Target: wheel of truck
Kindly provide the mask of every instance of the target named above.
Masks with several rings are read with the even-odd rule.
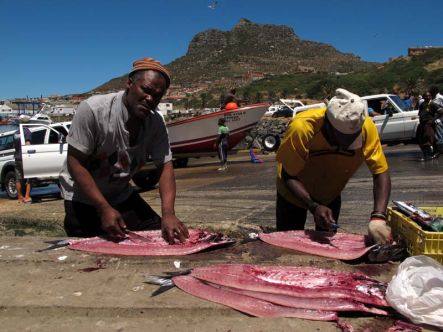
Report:
[[[17,198],[16,181],[15,171],[10,171],[6,173],[6,174],[4,182],[5,184],[5,188],[7,195],[10,199],[15,199]]]
[[[135,184],[142,189],[148,189],[152,188],[158,183],[160,175],[158,171],[156,170],[148,170],[144,171],[141,171],[135,174],[132,179]]]
[[[183,168],[187,167],[189,160],[189,158],[179,158],[174,160],[173,163],[174,168]]]
[[[262,145],[264,150],[269,152],[273,152],[277,150],[279,148],[280,144],[280,137],[277,135],[268,134],[264,136],[262,140]]]

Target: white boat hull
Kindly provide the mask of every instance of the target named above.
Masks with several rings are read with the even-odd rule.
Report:
[[[224,118],[230,131],[229,140],[229,150],[238,144],[257,123],[268,109],[269,104],[255,104],[246,106],[233,110],[224,110],[191,118],[168,124],[169,137],[170,141],[171,149],[173,153],[194,153],[215,151],[214,144],[218,136],[218,119]]]

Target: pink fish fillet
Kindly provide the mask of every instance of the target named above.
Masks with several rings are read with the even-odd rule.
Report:
[[[365,241],[365,236],[361,235],[346,233],[338,233],[320,232],[309,230],[302,230],[300,231],[290,231],[269,233],[267,234],[263,233],[259,234],[259,238],[263,241],[269,244],[320,256],[343,260],[353,260],[361,257],[366,254],[368,250],[373,246],[366,246]]]
[[[330,297],[334,298],[355,300],[363,303],[384,306],[389,306],[385,298],[386,285],[370,278],[361,273],[344,272],[310,267],[303,267],[263,266],[243,264],[220,264],[192,269],[191,275],[199,279],[216,284],[235,288],[268,293],[283,294],[299,297],[314,298],[325,298]]]
[[[210,248],[226,245],[234,242],[233,240],[221,234],[212,233],[201,230],[189,229],[189,237],[183,244],[176,240],[175,244],[170,245],[162,238],[160,230],[150,231],[141,231],[136,233],[147,238],[152,241],[148,242],[140,241],[129,238],[119,242],[115,242],[99,237],[77,240],[72,240],[68,248],[73,250],[77,250],[97,253],[118,255],[127,256],[151,256],[186,255],[198,252]]]
[[[177,276],[172,279],[176,286],[185,292],[197,297],[214,302],[222,304],[256,317],[292,317],[312,320],[329,321],[337,320],[337,316],[335,312],[306,309],[292,308],[277,305],[261,300],[244,295],[232,292],[226,289],[222,289],[210,286],[191,276]]]
[[[353,300],[332,298],[312,298],[298,297],[282,294],[277,294],[239,289],[211,284],[215,287],[219,287],[221,289],[226,289],[232,292],[252,297],[276,304],[288,307],[332,311],[355,311],[366,312],[381,315],[389,315],[386,311],[378,308],[368,307],[361,303]]]

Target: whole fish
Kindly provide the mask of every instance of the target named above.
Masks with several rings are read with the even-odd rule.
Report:
[[[369,262],[374,263],[382,263],[390,261],[399,261],[405,259],[408,255],[407,249],[404,245],[400,244],[389,244],[383,245],[379,244],[374,246],[368,251],[367,258]]]

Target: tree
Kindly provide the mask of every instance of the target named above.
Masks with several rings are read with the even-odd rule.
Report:
[[[271,102],[275,102],[274,101],[276,98],[276,94],[274,90],[269,90],[268,93],[268,98]]]
[[[287,98],[289,94],[289,90],[286,88],[285,88],[281,91],[280,96],[282,98]]]
[[[242,99],[246,101],[248,101],[250,98],[250,93],[249,89],[247,89],[243,91],[243,94]]]
[[[406,80],[406,90],[409,95],[415,95],[418,91],[418,86],[419,86],[417,77],[408,77]]]
[[[208,94],[206,93],[201,93],[200,96],[201,103],[201,107],[202,109],[206,108],[206,107],[208,100]]]
[[[262,95],[260,91],[257,91],[255,97],[255,102],[257,103],[261,103],[262,101]]]

